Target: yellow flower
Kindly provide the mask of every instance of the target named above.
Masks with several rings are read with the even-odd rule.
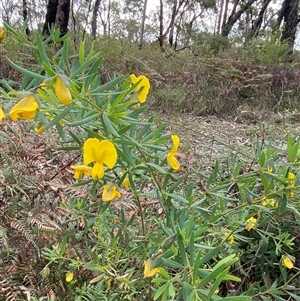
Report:
[[[123,179],[125,180],[122,181],[122,185],[127,189],[130,187],[130,183],[127,177]]]
[[[71,168],[75,171],[74,178],[77,180],[83,177],[83,175],[85,175],[90,176],[91,174],[92,168],[88,166],[84,165],[71,165]]]
[[[68,274],[67,272],[66,278],[66,282],[71,282],[73,280],[74,276],[75,275],[71,272],[69,272]]]
[[[4,38],[5,30],[4,29],[0,29],[0,43],[2,43]]]
[[[288,172],[288,178],[290,183],[288,187],[290,188],[294,188],[295,186],[295,174],[290,172],[289,174]],[[294,197],[294,193],[292,190],[290,193],[289,191],[289,196],[292,197]]]
[[[227,238],[227,240],[229,244],[233,244],[234,240],[234,236],[233,235],[229,235],[229,233],[227,232],[224,233],[226,240]]]
[[[257,220],[256,218],[252,217],[250,217],[246,222],[246,230],[249,231],[255,227]]]
[[[273,171],[273,168],[269,166],[267,168],[267,172],[270,173],[274,172]]]
[[[144,261],[144,278],[151,277],[158,273],[159,273],[159,268],[156,268],[152,269],[152,265],[153,261],[150,259],[151,260]]]
[[[94,162],[94,166],[92,168],[92,178],[95,179],[97,178],[100,179],[104,176],[104,164],[111,169],[116,164],[117,158],[117,152],[115,147],[113,143],[107,140],[103,140],[101,141],[95,138],[90,138],[85,141],[84,146],[84,164],[87,165]]]
[[[45,126],[42,122],[41,125],[39,127],[35,128],[35,132],[38,134],[40,134],[44,132],[44,126]]]
[[[103,187],[102,201],[107,202],[113,200],[114,198],[118,198],[122,196],[121,195],[117,188],[114,184],[108,184]]]
[[[33,118],[34,118],[37,108],[38,110],[38,105],[33,94],[29,94],[17,103],[11,110],[9,114],[10,117],[13,121],[17,119],[22,119],[29,120]]]
[[[282,255],[282,265],[287,268],[290,269],[292,269],[294,265],[293,264],[293,263],[290,258],[290,257],[286,255]]]
[[[173,141],[173,145],[172,149],[168,152],[167,157],[167,161],[169,165],[172,169],[177,170],[180,168],[180,165],[175,156],[177,152],[179,146],[180,140],[180,138],[176,135],[172,135],[171,137]]]
[[[150,84],[149,80],[146,76],[142,75],[141,75],[137,77],[133,74],[131,74],[130,77],[131,83],[134,84],[135,84],[140,81],[140,83],[136,86],[135,91],[135,95],[140,103],[144,103],[146,101],[150,88]]]
[[[68,105],[72,100],[72,97],[69,89],[65,84],[61,76],[59,75],[57,75],[55,81],[55,92],[57,97],[64,105]]]
[[[265,197],[263,197],[261,205],[262,204],[263,206],[267,206],[265,207],[269,206],[274,208],[278,208],[278,202],[274,199],[268,199]]]
[[[0,109],[0,121],[1,121],[6,118],[4,111],[3,110],[1,106]]]

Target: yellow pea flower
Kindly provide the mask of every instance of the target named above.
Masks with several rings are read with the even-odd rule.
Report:
[[[288,174],[288,179],[291,181],[289,181],[290,183],[288,187],[290,188],[294,188],[295,186],[295,174],[291,172],[289,173]],[[294,193],[295,194],[292,190],[289,194],[290,197],[294,197]]]
[[[149,80],[146,76],[142,75],[141,75],[137,77],[133,74],[131,74],[130,77],[131,83],[134,84],[135,84],[140,81],[140,83],[136,86],[135,91],[135,95],[134,95],[138,100],[140,103],[144,103],[146,101],[150,88],[150,84]]]
[[[101,141],[96,138],[90,138],[85,141],[83,150],[84,152],[83,159],[84,157],[84,164],[87,165],[93,162],[94,164],[92,168],[92,178],[95,179],[97,178],[100,179],[104,176],[104,165],[111,169],[115,166],[117,159],[117,152],[115,147],[113,143],[107,140],[103,140]]]
[[[11,110],[9,114],[11,120],[22,119],[28,120],[33,119],[35,115],[38,108],[38,105],[33,94],[29,94],[17,103]]]
[[[127,177],[123,179],[125,180],[122,181],[122,185],[127,189],[130,187],[130,183]]]
[[[4,38],[5,30],[0,28],[0,43],[2,43]]]
[[[114,198],[118,198],[121,197],[121,193],[117,190],[117,187],[113,184],[108,184],[103,187],[102,201],[107,202],[113,200]]]
[[[40,127],[39,125],[36,129],[35,127],[35,132],[38,134],[40,134],[44,132],[44,126],[46,126],[42,123],[41,122]]]
[[[233,244],[234,240],[234,236],[233,235],[229,235],[229,233],[227,232],[224,233],[226,240],[227,238],[227,240],[229,244]]]
[[[266,207],[269,206],[274,208],[278,208],[278,202],[274,199],[268,199],[265,197],[263,197],[262,202],[261,204]]]
[[[282,265],[287,268],[290,269],[292,269],[294,265],[289,256],[285,255],[282,255]]]
[[[57,97],[64,105],[68,105],[72,100],[72,97],[69,89],[65,84],[61,76],[59,75],[57,75],[55,81],[55,92]]]
[[[1,106],[0,109],[0,122],[4,119],[6,118],[5,114]]]
[[[153,276],[158,273],[159,273],[159,268],[155,268],[153,269],[152,267],[153,261],[150,259],[146,261],[144,261],[144,278],[152,277]]]
[[[247,219],[246,224],[246,230],[249,231],[255,227],[257,220],[257,219],[253,217],[249,217],[251,218]]]
[[[85,175],[90,176],[91,174],[92,168],[88,166],[84,165],[71,165],[71,168],[75,171],[74,176],[75,179],[77,180],[83,177],[83,175]]]
[[[71,272],[69,272],[68,274],[67,272],[66,278],[66,282],[71,282],[73,280],[74,276],[75,275]]]
[[[179,146],[180,140],[179,136],[175,135],[172,135],[171,137],[173,142],[173,146],[171,150],[168,152],[167,157],[167,161],[169,165],[172,169],[177,170],[180,168],[180,165],[175,156],[177,152]]]

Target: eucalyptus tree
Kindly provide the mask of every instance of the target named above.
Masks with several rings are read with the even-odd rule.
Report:
[[[70,0],[48,0],[47,10],[45,18],[45,22],[43,28],[43,34],[49,34],[49,29],[53,26],[60,29],[61,35],[65,35],[68,31],[69,18],[70,10]]]
[[[283,22],[283,26],[281,40],[283,41],[287,41],[289,45],[289,53],[293,52],[294,45],[296,37],[297,26],[300,21],[299,13],[299,1],[297,0],[283,0],[281,8],[278,13],[277,26],[280,27],[280,26]]]

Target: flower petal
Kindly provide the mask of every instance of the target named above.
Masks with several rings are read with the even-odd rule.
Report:
[[[180,141],[180,139],[178,135],[172,135],[171,138],[173,142],[173,146],[171,152],[175,154],[176,153],[177,153]]]
[[[177,170],[180,168],[180,165],[173,153],[170,151],[169,153],[168,151],[167,160],[168,164],[172,169]]]
[[[107,202],[113,200],[114,198],[118,198],[122,196],[121,195],[119,191],[118,191],[116,186],[112,184],[108,184],[103,187],[102,201]]]
[[[94,179],[98,179],[96,178],[101,179],[104,175],[104,167],[102,163],[97,161],[96,161],[92,169],[92,178]]]
[[[257,220],[256,218],[252,217],[250,217],[246,222],[246,230],[249,231],[255,227]]]
[[[55,92],[57,97],[64,105],[68,105],[72,100],[72,97],[70,91],[65,84],[60,75],[58,75],[56,76],[55,85]]]
[[[24,119],[29,120],[33,118],[34,118],[37,108],[38,110],[38,105],[33,94],[29,94],[29,95],[25,97],[21,100],[11,109],[10,114],[9,112],[10,117],[13,121],[17,119]]]
[[[97,161],[99,162],[103,162],[107,167],[112,168],[115,166],[117,159],[117,152],[115,147],[113,143],[107,140],[102,140],[100,143],[100,147]]]
[[[86,140],[84,144],[83,153],[84,164],[87,165],[92,162],[93,162],[97,161],[99,149],[100,147],[100,142],[98,139],[94,138],[90,138]]]
[[[92,168],[88,166],[84,165],[71,165],[71,168],[75,171],[74,178],[78,180],[79,179],[84,175],[90,176],[91,174]]]
[[[144,261],[144,278],[152,277],[153,276],[157,273],[159,273],[160,270],[157,268],[152,269],[152,260],[146,260],[148,261]]]
[[[113,143],[107,140],[103,140],[101,141],[95,138],[90,138],[85,141],[84,146],[84,164],[87,165],[92,162],[98,162],[104,164],[109,168],[113,168],[116,163],[117,159],[117,152],[115,147]]]
[[[146,76],[142,75],[141,75],[137,77],[133,74],[131,74],[130,77],[132,83],[135,84],[138,82],[140,83],[136,86],[136,87],[135,91],[140,103],[144,103],[146,101],[150,88],[150,82],[148,78]]]
[[[0,121],[1,121],[6,118],[4,111],[3,110],[1,106],[0,109]]]
[[[68,274],[67,272],[66,278],[66,282],[71,282],[73,280],[74,276],[75,275],[71,272],[69,272]]]
[[[282,258],[282,265],[289,269],[292,269],[294,265],[293,264],[293,263],[289,257],[290,256],[283,255]]]

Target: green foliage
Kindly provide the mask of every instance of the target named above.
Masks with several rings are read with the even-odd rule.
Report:
[[[257,61],[258,63],[263,64],[268,66],[281,65],[285,62],[289,49],[288,42],[280,42],[278,38],[274,37],[267,37],[263,38],[259,37],[258,38],[252,39],[250,44],[247,48],[248,55]]]
[[[288,139],[286,150],[274,147],[267,147],[258,141],[253,146],[253,155],[237,153],[229,159],[225,170],[217,160],[212,171],[204,174],[197,170],[186,171],[183,163],[176,173],[169,157],[177,155],[177,147],[165,124],[155,125],[153,117],[145,117],[147,106],[138,102],[147,84],[141,78],[134,84],[131,77],[116,76],[103,82],[99,71],[103,57],[92,47],[88,50],[84,41],[80,44],[77,55],[70,55],[68,37],[60,38],[59,32],[53,31],[46,42],[37,32],[34,42],[26,41],[26,37],[7,26],[14,38],[25,46],[33,61],[30,69],[8,59],[9,65],[22,74],[21,89],[35,95],[40,108],[31,122],[22,122],[23,126],[41,128],[50,134],[71,159],[64,167],[68,172],[62,177],[66,184],[60,186],[57,203],[59,218],[52,228],[33,218],[29,202],[39,191],[28,196],[30,189],[9,168],[12,159],[9,150],[1,157],[5,200],[9,204],[0,225],[1,239],[5,248],[1,248],[1,259],[8,255],[11,248],[15,257],[20,252],[7,237],[8,230],[14,229],[36,253],[31,253],[33,265],[31,270],[16,270],[13,279],[6,276],[4,282],[11,293],[9,300],[17,300],[18,296],[11,295],[16,291],[24,291],[22,279],[25,272],[29,278],[33,269],[39,276],[45,289],[39,287],[39,282],[30,282],[30,288],[36,298],[42,296],[59,300],[168,300],[246,300],[287,298],[297,294],[297,278],[300,274],[297,263],[299,256],[297,232],[300,213],[295,201],[299,196],[299,143],[295,143],[293,138]],[[106,164],[104,175],[92,178],[88,175],[73,180],[69,165],[83,162],[94,170]],[[110,142],[118,153],[115,164],[108,163],[113,155],[108,148],[88,150],[87,141]],[[2,90],[4,111],[8,112],[17,94],[22,98],[25,93]],[[121,197],[114,193],[114,202],[104,202],[105,188],[121,191]],[[71,91],[72,101],[66,104],[61,103],[61,91]],[[295,267],[287,270],[281,255],[290,256]],[[64,85],[59,91],[57,76],[62,79]],[[27,180],[30,174],[27,167],[22,175]],[[14,207],[23,206],[19,217]],[[51,206],[43,211],[51,216]],[[6,136],[5,145],[13,145]],[[238,76],[232,68],[230,76]],[[44,238],[42,234],[46,229],[49,234]],[[1,274],[8,275],[6,266]],[[93,160],[85,160],[88,153]]]

